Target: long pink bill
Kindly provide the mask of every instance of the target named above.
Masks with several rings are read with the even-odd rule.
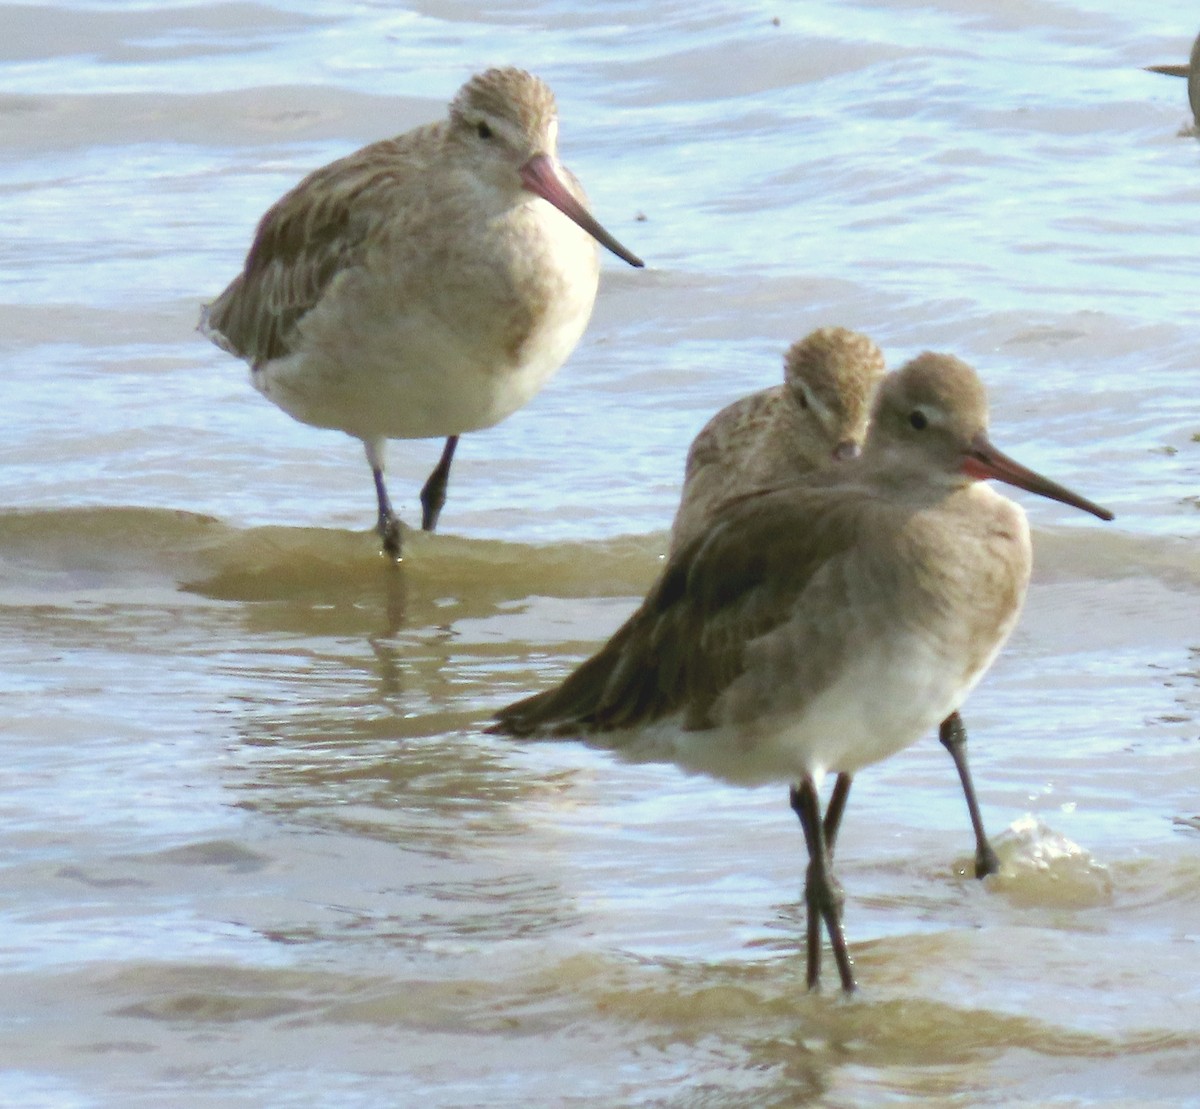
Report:
[[[995,447],[985,434],[981,433],[973,440],[962,466],[963,473],[978,480],[993,478],[1092,514],[1105,521],[1114,520],[1113,513],[1025,467]]]
[[[560,179],[549,156],[542,154],[531,158],[520,168],[520,174],[525,187],[550,203],[613,253],[632,266],[639,268],[644,267],[644,262],[615,239],[575,198]]]

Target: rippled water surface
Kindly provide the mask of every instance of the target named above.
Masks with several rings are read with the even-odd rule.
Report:
[[[0,349],[4,419],[0,437],[0,1102],[7,1106],[775,1105],[1180,1103],[1200,1089],[1200,458],[1196,224],[1200,163],[1182,82],[1141,72],[1142,64],[1184,61],[1197,26],[1193,3],[1105,0],[609,3],[53,3],[0,5]],[[950,350],[977,365],[991,389],[996,442],[1117,511],[1113,526],[1028,497],[1038,565],[1022,625],[967,707],[975,779],[1005,870],[982,884],[969,877],[973,841],[951,764],[933,738],[858,776],[838,850],[861,989],[853,1000],[803,990],[802,840],[782,790],[734,788],[565,743],[517,745],[481,733],[495,707],[560,678],[623,620],[658,571],[689,440],[717,406],[778,379],[783,347],[815,326],[838,323],[870,332],[895,364],[923,348]],[[608,258],[592,326],[566,368],[531,405],[497,428],[464,438],[438,536],[413,535],[400,569],[378,557],[369,474],[355,441],[295,424],[251,390],[243,367],[193,333],[198,308],[236,273],[260,212],[306,171],[366,142],[432,119],[471,71],[516,62],[545,76],[560,98],[563,156],[588,186],[596,212],[650,267],[636,272]],[[392,495],[407,522],[439,445],[416,441],[392,447]]]

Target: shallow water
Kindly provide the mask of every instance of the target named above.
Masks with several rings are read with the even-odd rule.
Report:
[[[1200,181],[1183,84],[1138,68],[1187,58],[1196,12],[1180,0],[1143,12],[1116,1],[754,4],[365,3],[1,4],[0,337],[6,420],[0,436],[0,853],[0,1103],[13,1106],[592,1105],[1159,1103],[1193,1100],[1200,1076],[1200,585],[1194,216]],[[933,738],[858,777],[838,851],[861,992],[851,1001],[802,989],[801,838],[780,789],[735,789],[565,743],[519,745],[481,734],[491,710],[564,674],[622,621],[658,571],[689,438],[728,399],[778,380],[782,349],[811,328],[835,322],[869,331],[895,364],[922,348],[951,350],[977,365],[991,388],[996,442],[1119,513],[1112,526],[1028,497],[1038,564],[1023,623],[966,710],[976,782],[1006,870],[983,884],[970,879],[972,840],[951,764]],[[261,211],[309,167],[434,116],[470,71],[508,61],[539,71],[559,94],[565,154],[610,230],[651,264],[637,273],[608,258],[593,324],[563,373],[530,406],[496,429],[463,439],[439,536],[413,536],[400,570],[378,558],[369,475],[355,442],[293,423],[250,390],[241,366],[193,334],[197,308],[235,273]],[[392,446],[392,497],[410,522],[437,443]]]

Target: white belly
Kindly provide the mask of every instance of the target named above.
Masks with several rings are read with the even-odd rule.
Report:
[[[493,426],[526,404],[557,371],[580,340],[590,313],[590,304],[585,310],[563,315],[546,326],[521,361],[508,364],[483,359],[474,351],[466,350],[434,320],[423,328],[417,314],[409,313],[402,326],[389,327],[363,339],[350,351],[327,354],[306,351],[274,361],[251,373],[254,387],[294,418],[311,425],[342,430],[361,439],[443,437]]]
[[[494,245],[503,255],[495,265],[464,266],[438,280],[423,266],[421,282],[410,281],[404,265],[342,275],[318,305],[301,321],[301,338],[293,352],[253,371],[254,387],[295,418],[311,425],[343,430],[362,439],[443,437],[492,426],[526,404],[566,360],[586,329],[598,286],[598,263],[594,241],[539,198],[519,226],[525,237],[501,234]]]
[[[766,709],[752,721],[700,730],[684,730],[677,719],[666,720],[637,732],[597,740],[634,758],[673,761],[686,770],[745,785],[796,781],[808,774],[820,781],[827,772],[853,772],[898,752],[933,730],[959,706],[987,668],[965,675],[955,659],[930,648],[927,642],[915,638],[890,650],[865,649],[832,684],[797,708]]]

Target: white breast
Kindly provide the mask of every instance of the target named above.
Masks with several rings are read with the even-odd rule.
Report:
[[[320,302],[301,322],[302,339],[294,352],[254,371],[254,386],[296,419],[316,426],[336,428],[365,439],[443,437],[494,425],[528,402],[565,361],[586,329],[598,285],[598,262],[595,241],[540,198],[488,225],[472,239],[482,256],[454,257],[445,266],[419,265],[407,258],[374,258],[368,266],[340,275]]]

